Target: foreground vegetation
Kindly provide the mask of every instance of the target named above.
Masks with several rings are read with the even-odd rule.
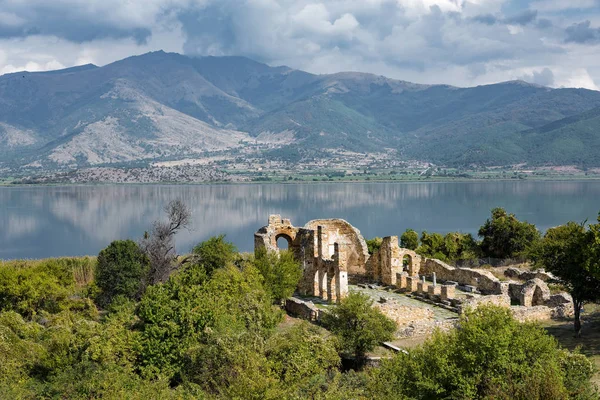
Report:
[[[302,272],[291,252],[242,254],[221,235],[197,245],[189,255],[177,256],[173,235],[188,224],[190,215],[183,203],[176,201],[167,206],[167,221],[157,221],[140,242],[121,240],[111,243],[98,257],[0,262],[0,398],[15,399],[123,399],[174,398],[225,399],[594,399],[599,397],[591,380],[595,371],[592,362],[583,354],[566,350],[540,326],[517,323],[507,309],[490,306],[468,311],[461,316],[458,329],[447,333],[439,332],[407,354],[399,353],[375,366],[367,366],[367,354],[383,341],[391,339],[396,325],[376,309],[368,297],[354,292],[322,318],[321,326],[305,322],[285,323],[281,303],[294,292]],[[492,237],[502,232],[532,233],[513,216],[496,210],[485,226],[489,251],[500,251]],[[537,255],[569,248],[554,249],[547,240],[535,237]],[[594,238],[595,227],[583,231],[581,237]],[[415,245],[415,234],[409,234],[403,240]],[[520,251],[520,245],[502,251]]]
[[[170,276],[166,282],[148,286],[143,291],[115,292],[110,296],[93,281],[80,278],[79,272],[94,264],[93,259],[69,259],[3,263],[0,267],[0,282],[6,283],[0,291],[0,398],[112,398],[119,398],[329,399],[505,398],[510,399],[592,399],[596,395],[590,382],[594,369],[586,356],[561,349],[555,340],[539,327],[514,321],[508,311],[500,308],[481,308],[463,315],[458,331],[439,333],[407,354],[400,353],[376,367],[341,373],[341,358],[371,349],[382,338],[389,337],[391,324],[359,295],[351,295],[324,324],[332,333],[310,323],[282,324],[283,317],[276,294],[265,287],[266,277],[256,266],[270,264],[270,260],[240,255],[234,251],[205,263],[190,263]],[[200,246],[209,253],[225,243],[216,238]],[[368,329],[355,336],[362,323],[378,329]],[[94,275],[98,278],[103,260],[99,259]],[[278,277],[270,282],[289,288]]]

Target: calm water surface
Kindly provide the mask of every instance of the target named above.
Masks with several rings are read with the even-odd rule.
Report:
[[[295,225],[302,226],[309,220],[320,218],[343,218],[359,228],[365,237],[398,235],[408,228],[445,233],[451,231],[476,233],[493,207],[500,206],[516,214],[518,218],[534,223],[542,230],[570,221],[595,220],[600,208],[600,181],[547,182],[543,181],[422,183],[371,183],[282,185],[268,184],[262,185],[136,186],[9,187],[0,189],[0,259],[53,257],[58,256],[94,255],[113,240],[129,238],[137,240],[150,228],[152,221],[162,217],[162,209],[171,199],[182,198],[192,209],[193,221],[190,231],[182,232],[177,239],[178,251],[182,253],[190,250],[193,245],[213,235],[223,233],[243,251],[252,250],[254,232],[266,224],[269,214],[276,213],[291,219]]]

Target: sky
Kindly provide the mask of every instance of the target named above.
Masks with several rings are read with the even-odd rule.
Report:
[[[418,83],[472,86],[516,79],[551,87],[581,87],[600,90],[600,0],[259,0],[0,0],[0,74],[24,70],[35,71],[56,69],[89,63],[101,66],[132,55],[161,50],[195,56],[241,55],[272,65],[283,65],[315,73],[331,73],[343,71],[362,71]]]

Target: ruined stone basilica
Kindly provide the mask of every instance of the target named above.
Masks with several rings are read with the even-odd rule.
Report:
[[[286,239],[289,248],[300,262],[303,270],[303,276],[297,290],[300,294],[319,297],[332,302],[338,301],[347,295],[349,277],[358,281],[377,282],[389,287],[393,287],[409,294],[414,294],[433,302],[459,310],[468,305],[490,303],[511,307],[516,314],[522,314],[523,319],[545,319],[569,315],[572,311],[572,300],[567,293],[551,294],[545,281],[553,279],[545,272],[527,272],[521,280],[501,280],[488,270],[477,268],[459,268],[451,266],[439,260],[423,257],[411,250],[399,247],[398,236],[385,237],[377,251],[370,255],[365,240],[358,229],[342,219],[322,219],[310,221],[303,227],[294,227],[289,219],[282,219],[280,215],[270,215],[268,224],[254,234],[255,248],[278,252],[278,239]]]

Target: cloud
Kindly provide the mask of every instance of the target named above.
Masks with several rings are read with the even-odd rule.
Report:
[[[598,30],[588,21],[578,24],[571,10],[564,16],[557,7],[564,2],[550,0],[530,3],[526,8],[517,0],[137,0],[0,0],[0,73],[25,68],[49,69],[56,65],[70,66],[90,62],[100,65],[131,55],[159,49],[181,52],[193,56],[216,55],[241,55],[274,65],[285,65],[315,73],[327,73],[345,70],[359,70],[422,83],[446,83],[460,86],[482,84],[523,77],[550,85],[586,81],[569,78],[567,72],[584,66],[592,78],[600,79],[600,57],[589,50],[598,42]],[[571,0],[570,4],[588,5],[599,0]],[[589,21],[596,21],[600,13],[589,7]],[[571,65],[585,55],[586,65]],[[554,74],[554,84],[545,71],[545,67]]]
[[[555,82],[554,74],[550,68],[544,68],[540,71],[534,71],[530,74],[523,75],[520,79],[525,81],[543,86],[547,86],[549,87],[554,86]]]
[[[509,25],[526,25],[532,22],[537,18],[538,12],[535,10],[527,10],[521,13],[513,15],[504,19],[504,22]]]
[[[567,0],[569,1],[561,0],[539,0],[531,3],[529,8],[537,10],[541,12],[556,12],[575,9],[579,10],[583,10],[598,7],[600,6],[600,0]]]
[[[593,44],[600,43],[600,28],[591,28],[591,22],[588,20],[570,26],[565,30],[566,36],[565,40],[568,44],[570,42],[579,43],[591,43]]]

